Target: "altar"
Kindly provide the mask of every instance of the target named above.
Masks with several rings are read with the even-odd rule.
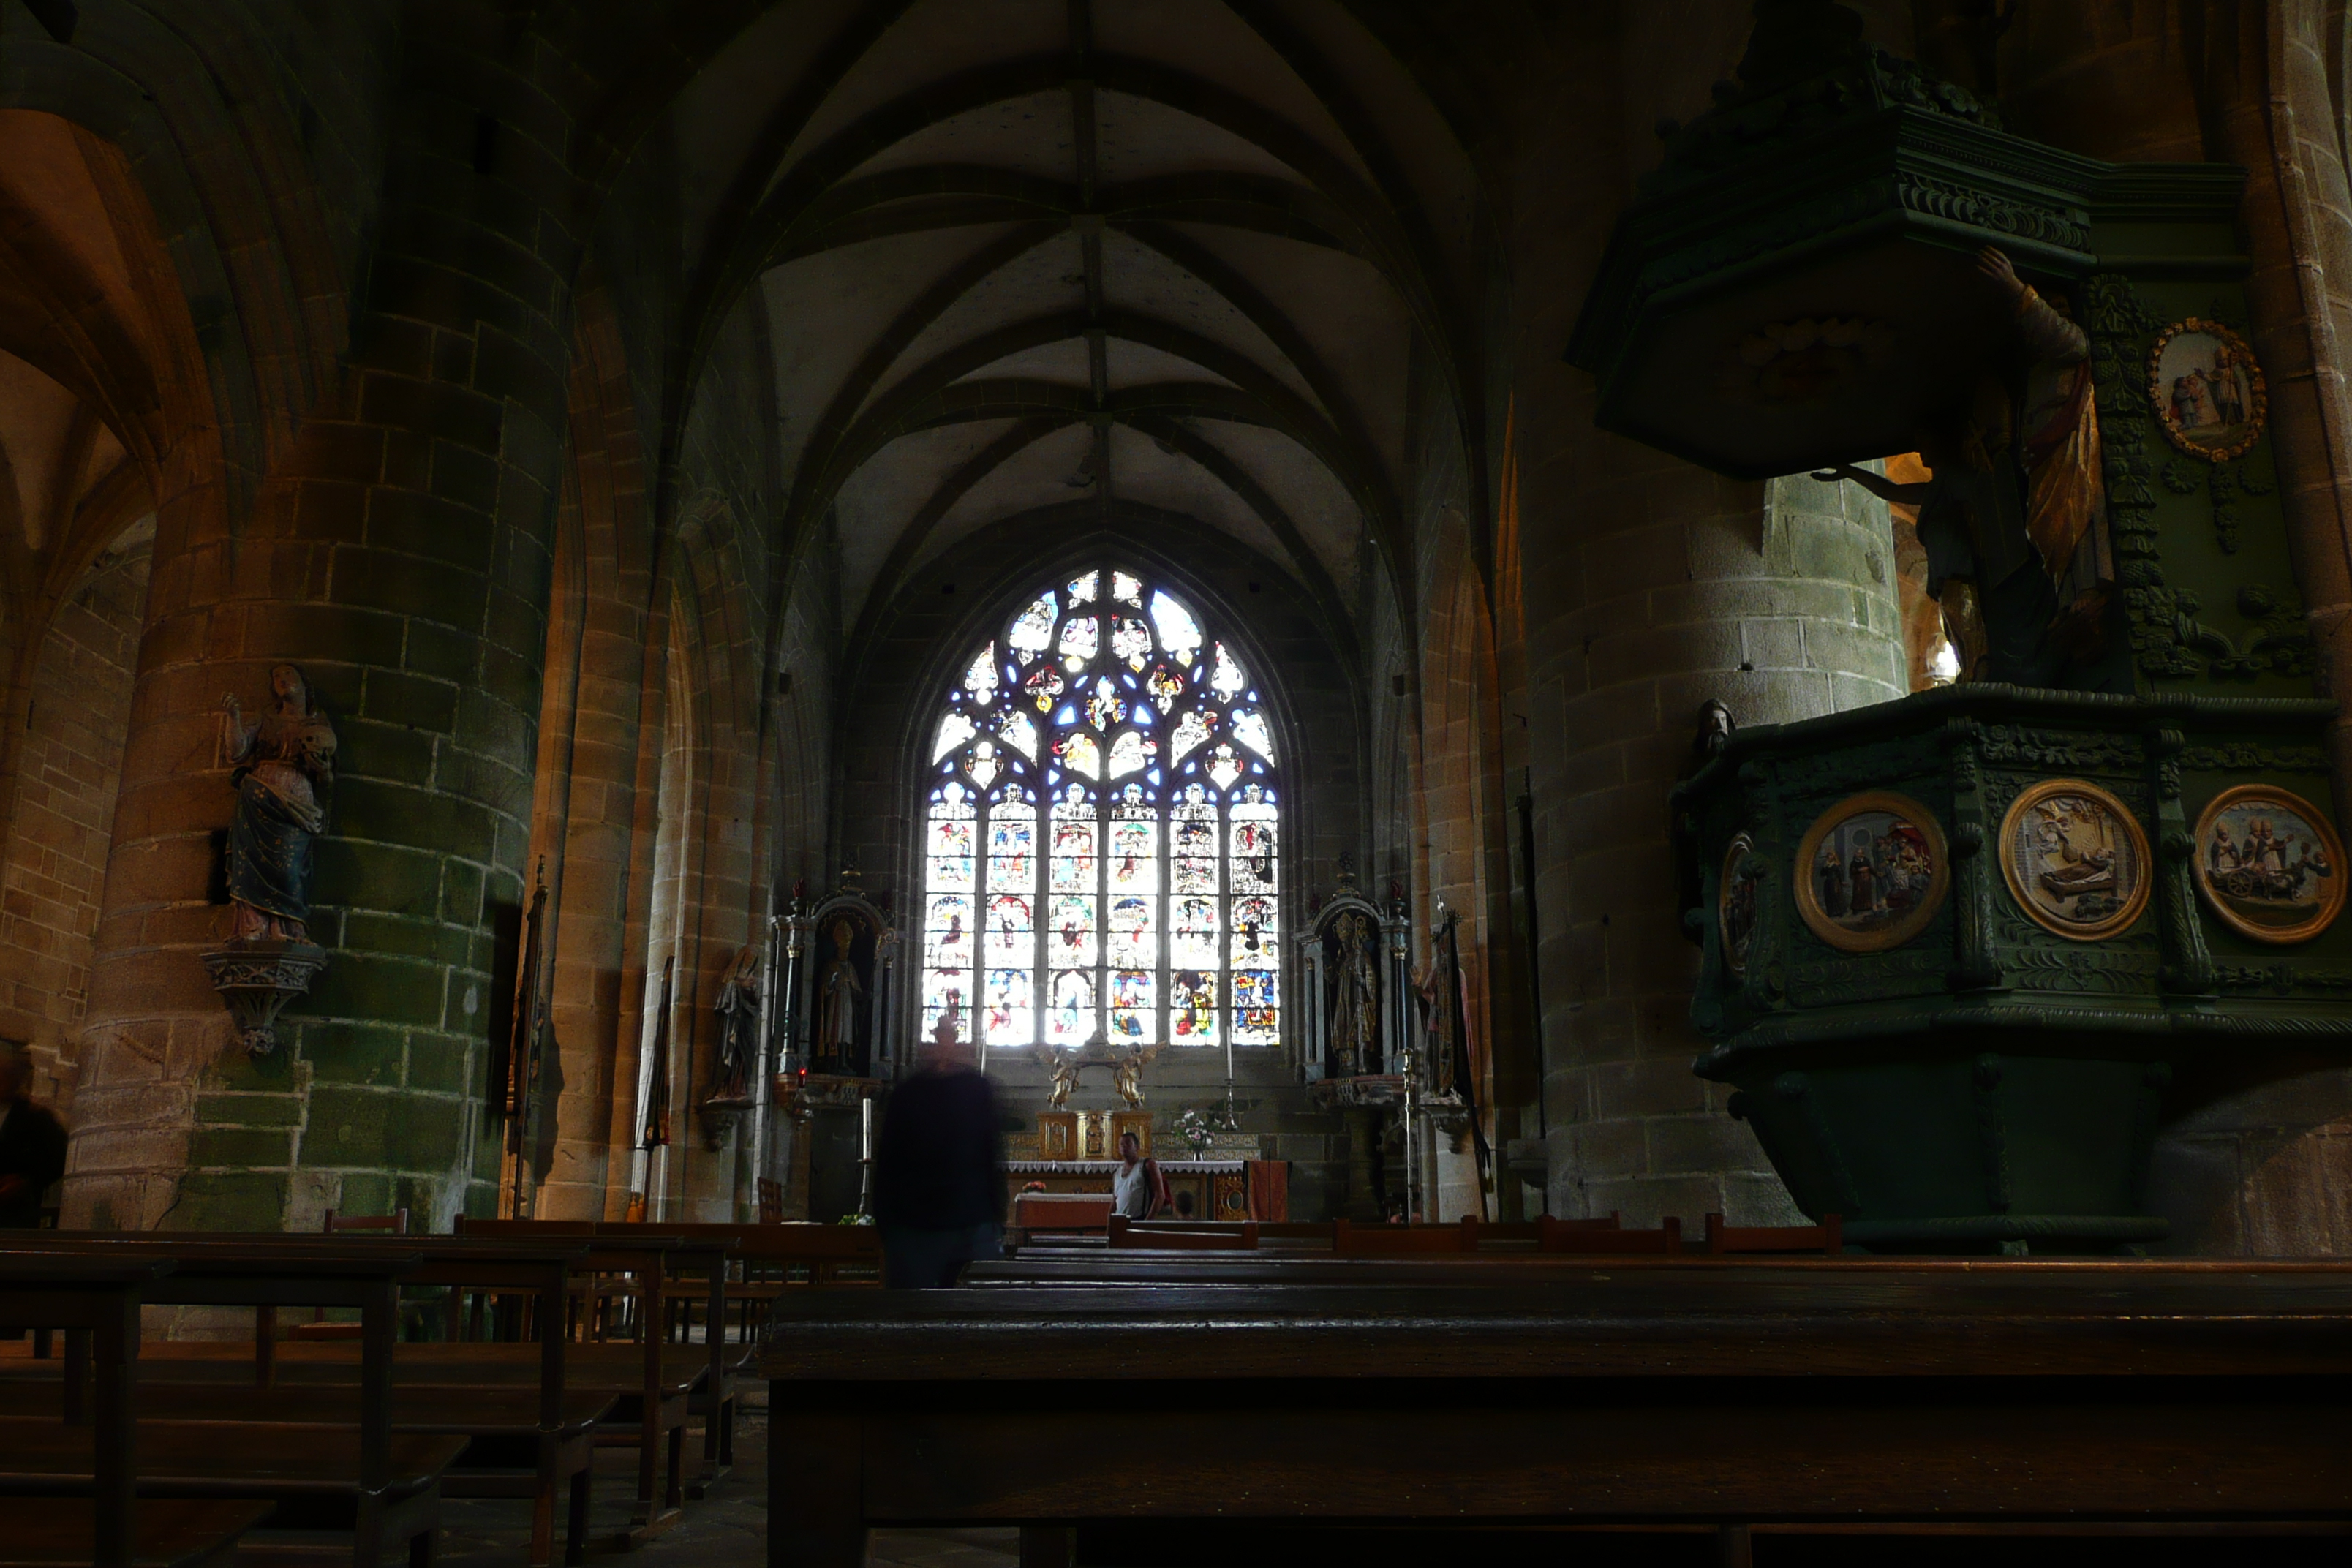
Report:
[[[1169,1179],[1169,1220],[1282,1220],[1287,1213],[1250,1213],[1251,1167],[1280,1163],[1288,1174],[1286,1163],[1258,1159],[1161,1159],[1159,1171]],[[1013,1210],[1013,1225],[1021,1228],[1021,1194],[1110,1194],[1110,1180],[1119,1173],[1119,1163],[1112,1159],[1011,1159],[1004,1163],[1004,1180]],[[1091,1230],[1111,1219],[1107,1205],[1100,1216],[1086,1220],[1081,1226]],[[1278,1183],[1261,1176],[1257,1181],[1262,1201]]]
[[[1286,1163],[1230,1157],[1160,1160],[1159,1164],[1171,1190],[1171,1208],[1160,1217],[1227,1221],[1286,1219]],[[1110,1195],[1120,1162],[1109,1159],[1012,1159],[1004,1166],[1014,1226],[1024,1226],[1019,1200],[1024,1193],[1052,1195]],[[1081,1227],[1094,1229],[1107,1221],[1108,1210]],[[1256,1189],[1259,1208],[1276,1208],[1276,1213],[1253,1212],[1252,1189]],[[1280,1167],[1280,1174],[1258,1169],[1268,1166]],[[1066,1211],[1069,1205],[1055,1205],[1057,1211]]]

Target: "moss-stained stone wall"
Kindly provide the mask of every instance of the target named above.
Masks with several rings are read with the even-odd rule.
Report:
[[[392,153],[400,200],[385,216],[342,379],[303,420],[248,518],[232,530],[161,527],[91,997],[67,1223],[210,1229],[303,1227],[326,1205],[360,1213],[404,1205],[432,1225],[491,1205],[498,1150],[478,1129],[503,913],[520,903],[551,563],[548,541],[565,401],[568,288],[579,245],[566,217],[570,119],[539,72],[536,47],[486,12],[460,8],[409,37],[404,67],[411,86]],[[329,969],[289,1017],[277,1054],[253,1060],[236,1046],[197,956],[227,934],[229,911],[215,901],[216,837],[234,797],[216,750],[221,693],[260,711],[277,661],[301,665],[341,739],[326,834],[317,842],[312,936],[331,951]]]

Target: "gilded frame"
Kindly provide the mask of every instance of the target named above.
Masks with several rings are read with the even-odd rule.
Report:
[[[2217,465],[2242,457],[2261,440],[2266,427],[2267,405],[2266,386],[2260,361],[2243,337],[2235,331],[2211,320],[2192,316],[2181,320],[2159,331],[2151,347],[2147,363],[2147,391],[2151,406],[2169,442],[2183,453]],[[2174,411],[2161,370],[2164,353],[2176,338],[2189,332],[2204,333],[2222,340],[2235,356],[2240,356],[2248,373],[2246,433],[2228,447],[2207,446],[2189,439]]]
[[[1935,816],[1913,798],[1892,791],[1866,791],[1845,797],[1819,815],[1801,841],[1792,868],[1792,889],[1800,917],[1817,937],[1834,950],[1851,954],[1885,952],[1902,946],[1920,934],[1932,921],[1948,895],[1950,878],[1949,853],[1944,831]],[[1853,817],[1869,812],[1882,812],[1904,818],[1925,837],[1933,866],[1929,888],[1915,907],[1900,920],[1876,931],[1855,931],[1843,926],[1822,906],[1814,869],[1821,846],[1829,834]]]
[[[2003,815],[2000,828],[2000,859],[2003,879],[2014,901],[2029,918],[2052,933],[2076,942],[2100,942],[2128,930],[2145,912],[2157,880],[2147,834],[2130,808],[2110,791],[2079,779],[2041,780],[2020,792]],[[2122,910],[2104,920],[2087,924],[2063,923],[2032,897],[2018,860],[2019,831],[2028,813],[2043,802],[2059,795],[2080,795],[2093,800],[2121,826],[2137,870],[2137,880]]]
[[[2272,945],[2292,945],[2315,938],[2332,924],[2345,905],[2347,890],[2343,846],[2333,824],[2303,796],[2268,784],[2250,784],[2232,786],[2221,792],[2200,812],[2192,838],[2191,877],[2207,909],[2227,927],[2243,936]],[[2289,926],[2264,926],[2250,921],[2228,905],[2211,886],[2207,854],[2215,824],[2226,813],[2248,800],[2270,800],[2301,816],[2315,830],[2330,868],[2328,896],[2317,914]]]

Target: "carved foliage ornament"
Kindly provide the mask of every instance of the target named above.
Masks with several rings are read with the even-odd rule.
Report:
[[[1885,952],[1911,941],[1929,925],[1948,890],[1951,866],[1943,829],[1930,812],[1908,796],[1875,790],[1849,796],[1822,814],[1803,836],[1792,870],[1798,910],[1809,928],[1830,947],[1849,953]]]
[[[2144,911],[2154,885],[2147,836],[2129,809],[2114,795],[2084,780],[2046,780],[2023,790],[2010,806],[2000,826],[2000,866],[2010,891],[2025,914],[2044,929],[2073,941],[2095,942],[2127,930]]]

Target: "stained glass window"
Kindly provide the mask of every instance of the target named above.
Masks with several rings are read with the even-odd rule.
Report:
[[[1099,1033],[1115,1043],[1264,1047],[1280,1043],[1279,805],[1276,724],[1242,658],[1182,601],[1145,575],[1105,567],[1066,579],[1018,610],[957,669],[930,732],[931,776],[925,823],[921,1026],[927,1033],[951,1009],[966,1036],[994,1048],[1083,1042]]]

